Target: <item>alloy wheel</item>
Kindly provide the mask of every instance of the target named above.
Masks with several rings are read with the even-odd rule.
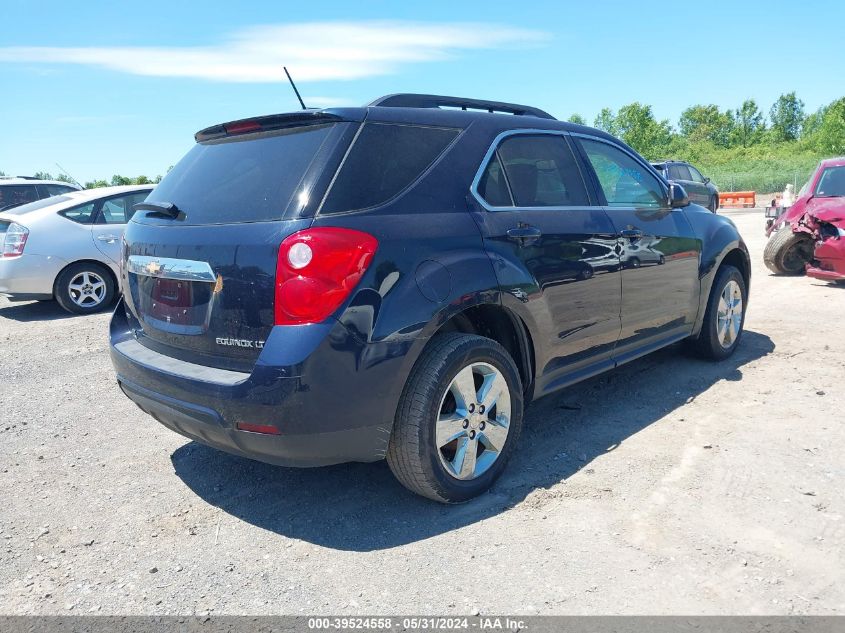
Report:
[[[436,446],[441,463],[449,475],[459,480],[472,480],[482,475],[496,462],[504,448],[508,435],[511,416],[511,399],[508,385],[502,373],[490,363],[476,362],[465,367],[452,379],[441,400],[435,432]]]
[[[99,274],[89,271],[83,271],[74,276],[68,285],[68,293],[72,301],[77,305],[83,308],[89,309],[97,306],[101,304],[105,298],[107,293],[107,286],[105,281]]]
[[[739,285],[735,280],[730,280],[723,289],[719,301],[717,311],[717,324],[716,329],[719,342],[724,349],[730,348],[738,337],[742,326],[743,306],[742,293]]]

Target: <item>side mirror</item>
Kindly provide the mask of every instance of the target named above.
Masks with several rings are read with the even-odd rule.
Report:
[[[704,177],[704,184],[709,184],[711,180],[709,177]]]
[[[669,203],[672,208],[678,208],[688,206],[690,202],[688,195],[682,186],[676,183],[670,183],[669,196]]]

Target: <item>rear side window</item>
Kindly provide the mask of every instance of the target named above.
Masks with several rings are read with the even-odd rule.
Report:
[[[38,185],[42,197],[56,196],[76,190],[74,187],[52,184],[42,184]]]
[[[59,214],[75,222],[82,224],[91,224],[96,206],[96,201],[70,208],[60,212]]]
[[[669,179],[683,181],[691,181],[692,179],[690,172],[687,166],[685,165],[676,164],[669,167]]]
[[[344,162],[320,210],[321,214],[328,214],[374,207],[389,201],[413,184],[440,155],[460,131],[455,129],[394,124],[366,123],[363,127]]]
[[[20,206],[38,200],[38,194],[34,185],[4,185],[0,187],[0,210]]]
[[[590,204],[581,174],[572,152],[565,138],[557,135],[516,135],[506,139],[501,143],[479,182],[478,193],[491,206],[543,207],[582,206]]]
[[[198,225],[281,220],[292,198],[308,193],[299,189],[306,173],[335,124],[306,126],[197,143],[164,178],[148,197],[147,201],[173,203],[186,215],[181,224]]]
[[[5,211],[6,214],[13,215],[23,215],[32,211],[71,200],[70,196],[58,196],[43,199]]]

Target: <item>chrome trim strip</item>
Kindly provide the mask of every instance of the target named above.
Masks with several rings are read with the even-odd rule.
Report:
[[[215,283],[217,278],[211,266],[206,262],[171,258],[137,255],[130,255],[126,264],[128,272],[144,276],[166,279]]]
[[[115,344],[114,349],[133,363],[140,364],[177,377],[229,387],[243,383],[250,377],[249,373],[227,370],[191,363],[167,356],[145,347],[135,340],[128,339]]]

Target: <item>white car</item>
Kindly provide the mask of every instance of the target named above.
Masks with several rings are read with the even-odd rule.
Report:
[[[38,200],[74,191],[82,190],[80,186],[62,181],[42,180],[31,177],[16,177],[0,176],[0,212]]]
[[[95,312],[110,305],[118,293],[119,263],[123,231],[133,212],[133,205],[143,202],[155,185],[139,185],[101,188],[71,192],[23,205],[0,213],[0,295],[6,295],[12,300],[55,300],[68,311],[81,314]]]

